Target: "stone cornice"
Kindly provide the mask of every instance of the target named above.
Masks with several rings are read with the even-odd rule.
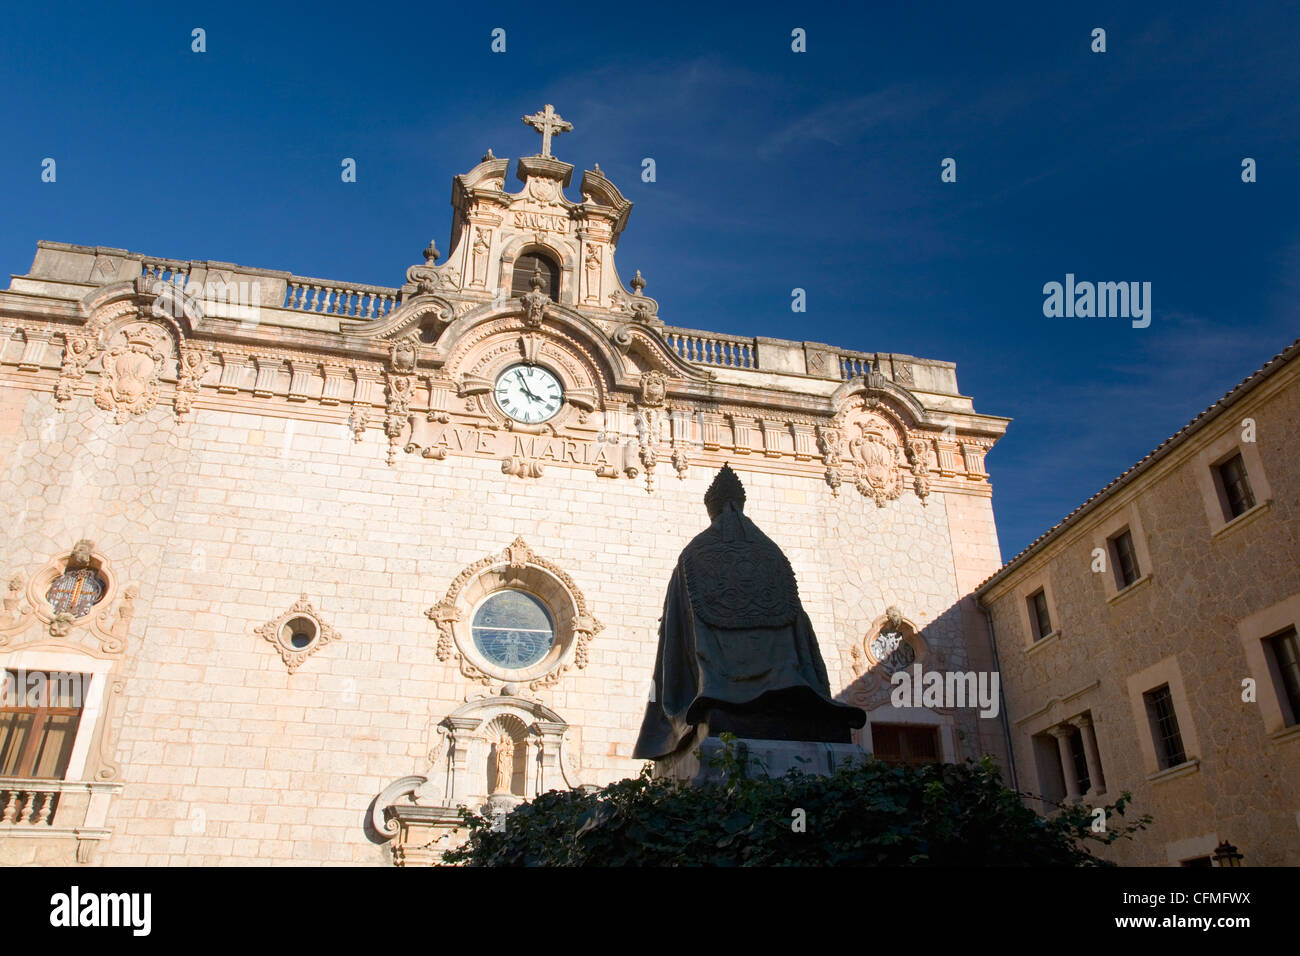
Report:
[[[1300,377],[1300,341],[1298,339],[1143,458],[1117,477],[1024,549],[978,586],[975,592],[980,603],[989,607],[1014,587],[1021,574],[1032,574],[1091,531],[1099,515],[1109,514],[1112,507],[1121,507],[1194,457],[1208,436],[1224,427],[1236,427],[1237,420],[1223,424],[1228,410],[1257,405],[1279,390],[1295,384]]]

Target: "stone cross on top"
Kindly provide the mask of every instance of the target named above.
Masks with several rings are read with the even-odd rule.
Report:
[[[546,104],[544,109],[535,114],[522,117],[522,121],[542,133],[543,139],[541,155],[545,157],[551,157],[551,137],[555,134],[571,131],[573,126],[556,113],[552,104]]]

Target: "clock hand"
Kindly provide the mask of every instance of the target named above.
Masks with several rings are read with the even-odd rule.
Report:
[[[529,398],[535,402],[539,400],[534,393],[532,393],[522,375],[522,372],[517,371],[516,376],[523,391]]]

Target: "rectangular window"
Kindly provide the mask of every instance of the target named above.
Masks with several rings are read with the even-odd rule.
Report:
[[[1154,736],[1161,769],[1166,769],[1184,763],[1186,759],[1178,723],[1169,686],[1166,684],[1145,693],[1144,697]]]
[[[28,679],[33,675],[5,671],[2,676],[7,686],[20,688],[13,700],[6,699],[0,707],[0,776],[39,779],[62,779],[67,770],[82,712],[82,689],[89,686],[89,675],[40,676],[41,686],[33,686]]]
[[[873,722],[871,727],[874,755],[887,763],[915,765],[940,762],[938,728],[926,726],[914,726]]]
[[[1288,726],[1300,723],[1300,643],[1297,639],[1297,629],[1293,627],[1283,632],[1268,638],[1264,642],[1273,662],[1277,669],[1280,680],[1279,692],[1284,702],[1289,705],[1290,713],[1285,715]]]
[[[1070,738],[1070,745],[1073,762],[1073,770],[1078,787],[1080,793],[1087,793],[1091,787],[1091,782],[1088,770],[1083,738],[1081,731],[1075,731]]]
[[[1137,581],[1141,574],[1140,568],[1131,532],[1127,527],[1123,532],[1110,539],[1113,563],[1117,586],[1121,590]]]
[[[1034,640],[1040,640],[1053,632],[1046,599],[1045,590],[1040,588],[1028,598],[1031,621],[1034,628]]]
[[[1256,503],[1241,454],[1236,454],[1219,465],[1216,470],[1218,481],[1223,493],[1225,508],[1225,520],[1231,520],[1254,507]]]

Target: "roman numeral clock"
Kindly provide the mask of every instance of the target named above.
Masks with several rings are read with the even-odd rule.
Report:
[[[563,402],[563,387],[555,375],[541,366],[521,364],[516,364],[505,369],[497,378],[494,389],[495,401],[502,412],[515,421],[525,424],[538,424],[556,416]]]

